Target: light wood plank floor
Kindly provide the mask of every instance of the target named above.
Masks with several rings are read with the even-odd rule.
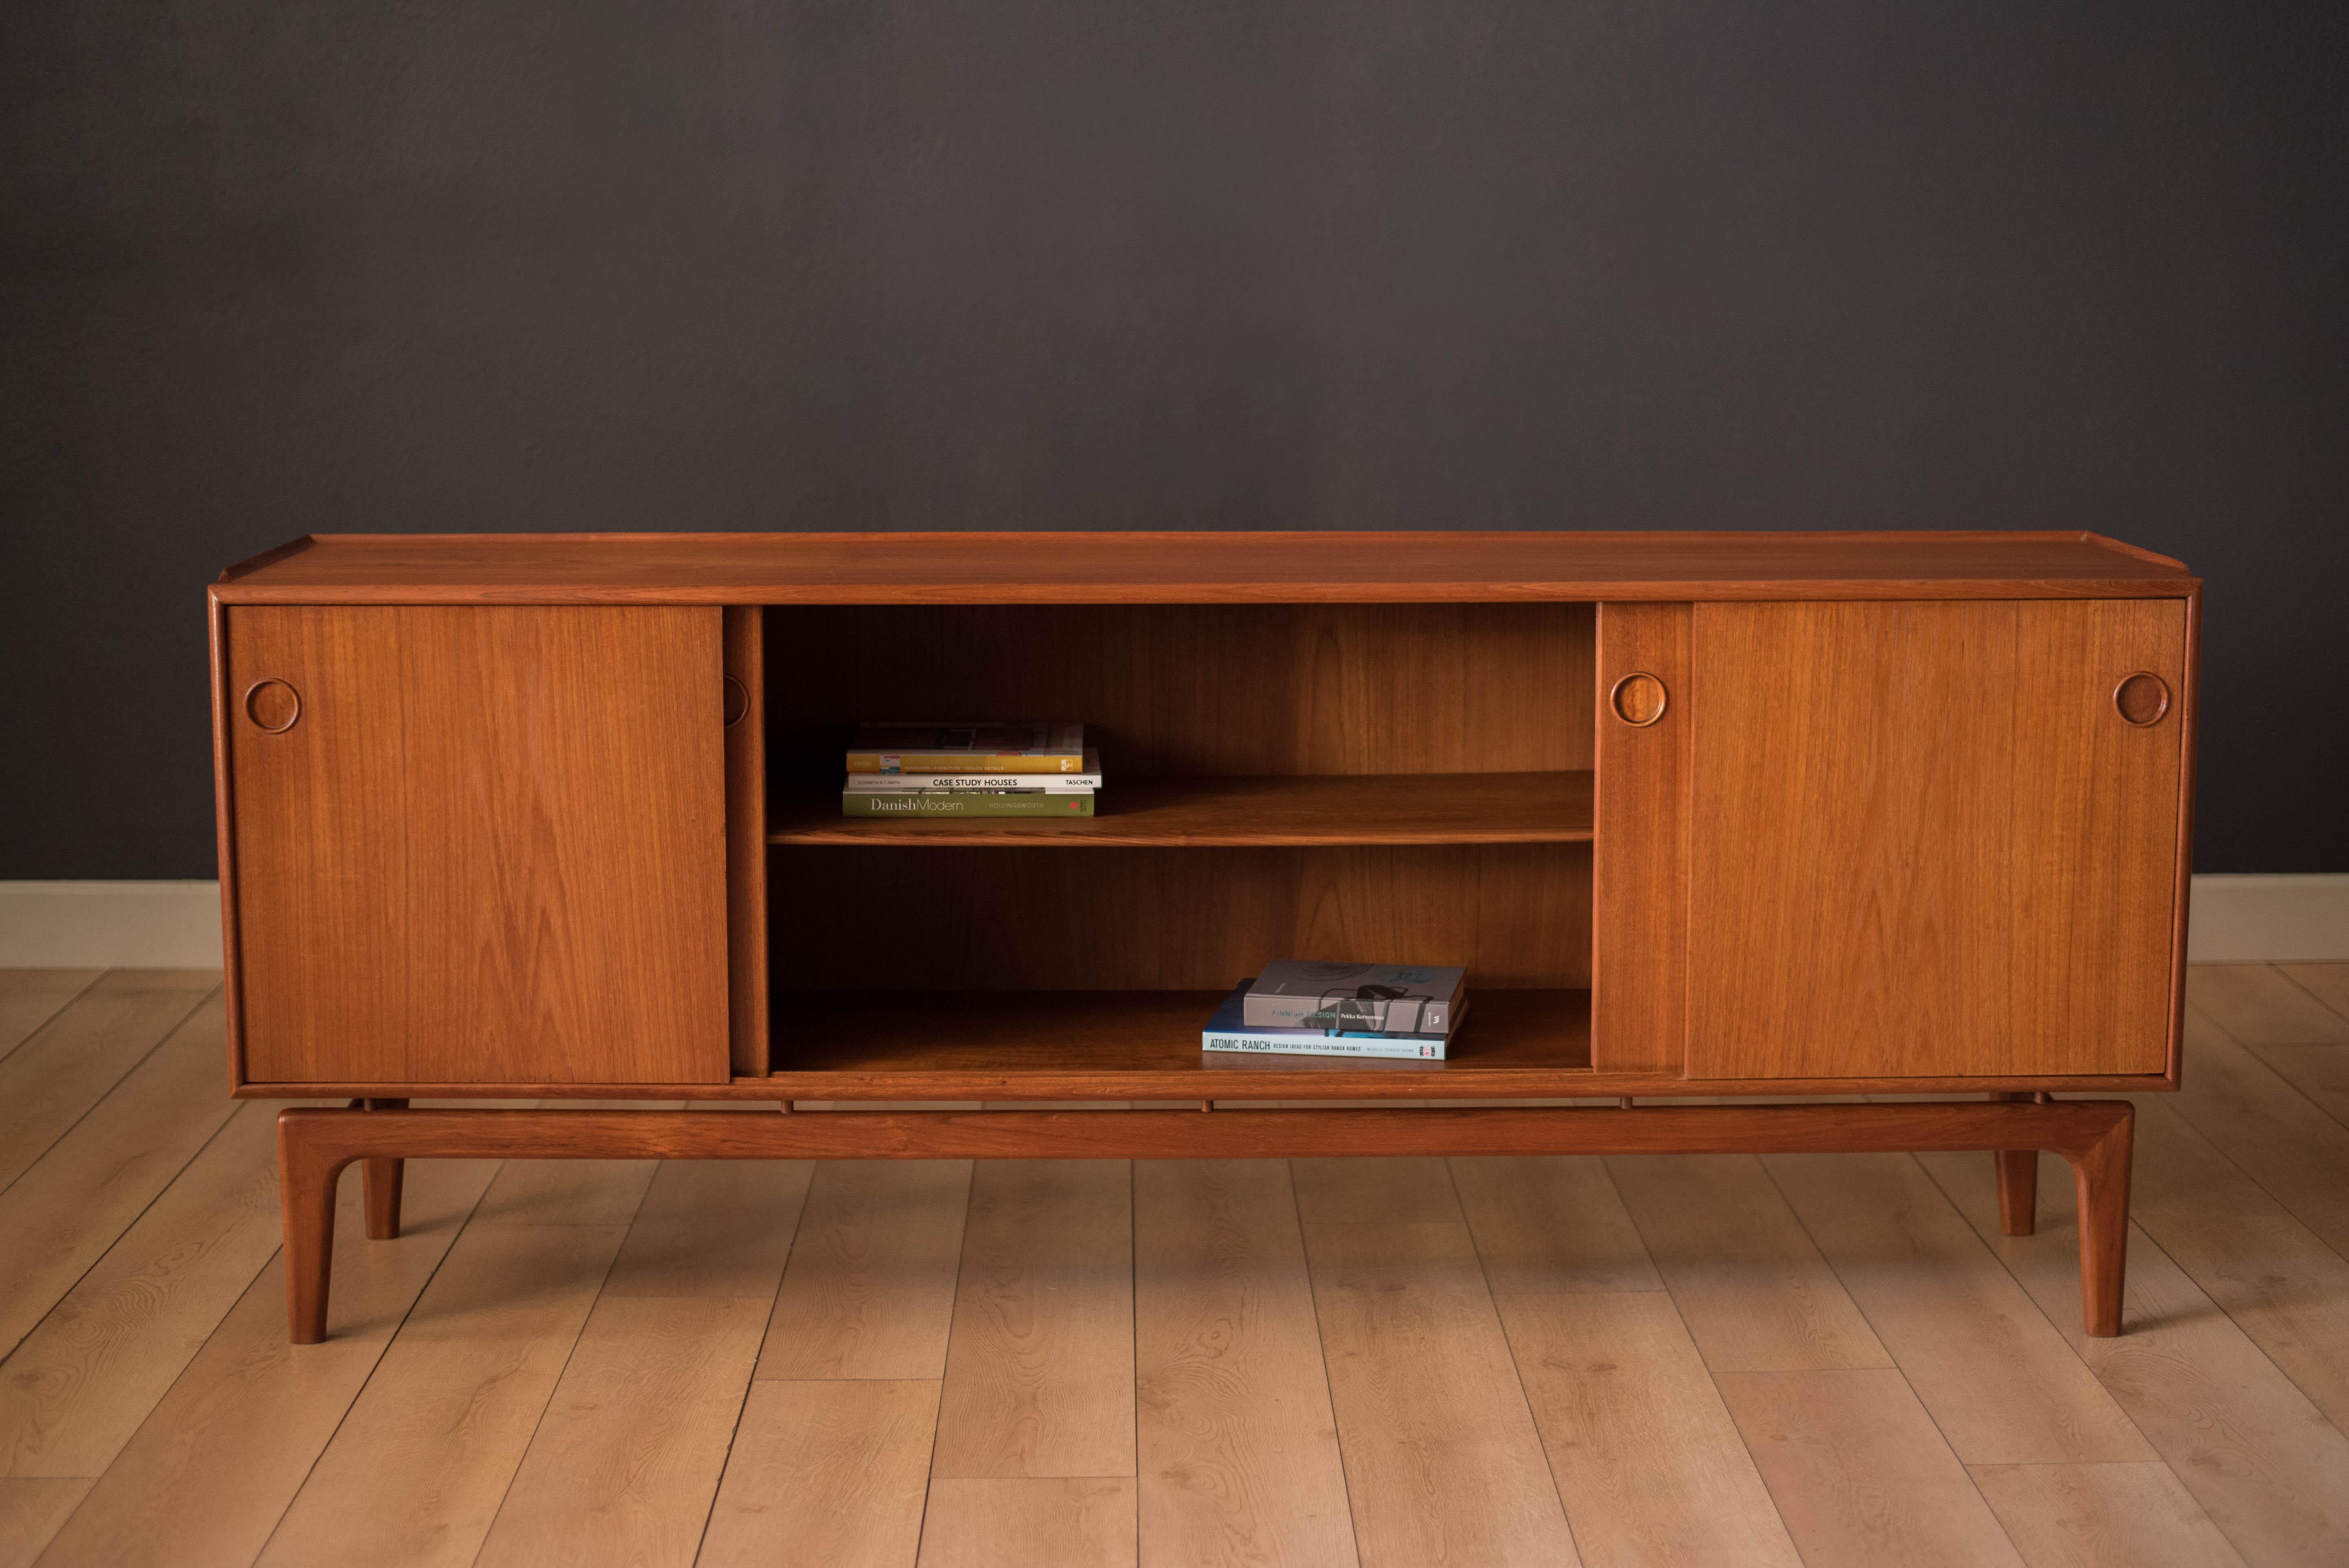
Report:
[[[2047,1161],[2037,1236],[2001,1239],[1988,1156],[1210,1162],[711,1164],[426,1162],[409,1168],[408,1234],[367,1243],[347,1179],[329,1344],[285,1346],[269,1119],[276,1107],[222,1099],[218,975],[187,971],[0,971],[0,1568],[317,1564],[1300,1565],[1304,1568],[1823,1566],[2349,1564],[2349,965],[2201,966],[2191,976],[2188,1088],[2143,1098],[2125,1337],[2080,1336],[2070,1182]]]

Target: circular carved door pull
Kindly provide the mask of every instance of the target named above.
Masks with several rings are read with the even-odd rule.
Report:
[[[2141,671],[2126,676],[2113,690],[2113,702],[2121,717],[2132,726],[2145,727],[2158,723],[2166,715],[2172,704],[2168,685],[2158,675]]]
[[[739,679],[730,675],[722,676],[723,691],[723,727],[732,728],[747,716],[749,700],[746,688]]]
[[[1618,718],[1635,728],[1651,726],[1662,717],[1669,705],[1669,695],[1661,681],[1653,675],[1644,672],[1634,672],[1619,677],[1609,692],[1609,703]]]
[[[291,728],[301,716],[302,707],[298,693],[286,682],[274,678],[264,678],[249,687],[243,699],[243,709],[250,721],[259,729],[271,734],[282,733]]]

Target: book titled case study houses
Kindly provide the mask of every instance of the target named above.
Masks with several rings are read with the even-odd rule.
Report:
[[[368,1235],[398,1233],[402,1161],[418,1158],[1172,1158],[1759,1150],[1983,1150],[1995,1158],[2004,1228],[2029,1232],[2040,1150],[2075,1172],[2086,1331],[2119,1332],[2134,1093],[2178,1087],[2199,582],[2177,562],[2083,533],[1402,533],[312,536],[228,570],[209,595],[232,1084],[237,1096],[348,1101],[281,1112],[279,1135],[292,1337],[327,1336],[335,1184],[359,1162]],[[899,716],[1070,716],[1083,730],[1061,756],[1088,813],[874,812],[852,797],[895,794],[883,750],[851,752],[858,727]],[[1267,965],[1323,957],[1414,965],[1442,977],[1424,1015],[1441,1054],[1305,1056],[1247,1048],[1248,1033],[1297,1026]],[[1153,1109],[905,1110],[889,1102],[1153,1101]],[[563,1107],[571,1100],[759,1101],[771,1115]],[[1211,1020],[1238,1045],[1202,1048]]]

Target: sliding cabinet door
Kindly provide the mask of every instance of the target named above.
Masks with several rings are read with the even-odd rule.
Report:
[[[243,1076],[250,1082],[509,1083],[723,1081],[729,1075],[728,857],[721,612],[714,607],[454,607],[233,606],[226,614],[224,735]]]
[[[1694,1078],[2148,1074],[2165,1069],[2170,1028],[2187,678],[2183,600],[1698,603],[1691,618],[1687,1065]]]

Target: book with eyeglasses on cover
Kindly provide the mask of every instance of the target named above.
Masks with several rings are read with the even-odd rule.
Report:
[[[1434,1026],[1424,1007],[1380,1013],[1361,1008],[1330,1007],[1297,1015],[1304,1021],[1291,1026],[1259,1023],[1249,1016],[1251,1001],[1265,986],[1266,977],[1242,982],[1223,1002],[1202,1032],[1202,1050],[1438,1060],[1445,1059],[1449,1040],[1466,1015],[1467,998],[1455,985],[1446,995],[1442,1026]],[[1414,1025],[1428,1023],[1429,1027],[1378,1028],[1363,1026],[1373,1023]],[[1352,998],[1349,1001],[1392,1001],[1392,998]],[[1282,965],[1271,965],[1265,971],[1268,977]],[[1373,965],[1344,965],[1336,967],[1371,969]]]
[[[1465,972],[1457,966],[1402,965],[1293,960],[1268,964],[1246,995],[1245,1016],[1249,1026],[1277,1027],[1333,1027],[1375,1034],[1445,1035],[1450,1030]]]

